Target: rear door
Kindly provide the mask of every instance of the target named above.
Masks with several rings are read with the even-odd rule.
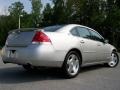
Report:
[[[83,59],[85,60],[82,60],[86,62],[84,63],[91,63],[96,60],[96,54],[97,56],[96,52],[97,46],[97,42],[92,40],[91,39],[91,35],[88,29],[84,27],[77,27],[77,30],[80,36],[79,40],[80,42],[81,47],[82,45]]]

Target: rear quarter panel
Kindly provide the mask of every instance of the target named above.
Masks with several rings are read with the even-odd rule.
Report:
[[[72,36],[71,34],[63,33],[59,33],[61,32],[57,33],[47,33],[47,34],[51,40],[54,47],[56,51],[63,51],[68,52],[70,49],[75,48],[80,49],[81,45],[80,47],[80,43],[78,37]]]

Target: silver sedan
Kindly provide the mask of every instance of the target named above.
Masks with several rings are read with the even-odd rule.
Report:
[[[63,69],[65,75],[69,78],[71,78],[77,76],[81,68],[81,67],[89,65],[98,64],[106,64],[111,67],[115,67],[118,64],[119,60],[116,48],[108,43],[108,41],[103,38],[98,32],[88,27],[80,25],[74,24],[70,24],[68,25],[58,25],[46,27],[41,29],[35,28],[31,28],[14,30],[10,32],[5,45],[3,49],[2,50],[2,59],[4,63],[13,63],[17,64],[22,65],[25,69],[30,70],[40,66],[47,67],[59,67]]]

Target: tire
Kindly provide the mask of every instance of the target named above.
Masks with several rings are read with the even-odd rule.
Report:
[[[65,78],[71,78],[75,77],[79,74],[81,63],[81,59],[79,55],[76,51],[70,51],[66,56],[64,61],[62,69],[63,69],[65,76]]]
[[[107,64],[108,66],[112,68],[117,66],[119,62],[119,57],[117,53],[118,52],[114,52],[114,50],[111,55],[111,59],[110,60]]]

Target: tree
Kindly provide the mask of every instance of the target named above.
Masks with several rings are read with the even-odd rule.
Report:
[[[115,4],[116,4],[119,9],[120,9],[120,0],[116,0]]]
[[[23,4],[20,2],[15,2],[14,4],[13,2],[11,6],[9,6],[8,10],[11,16],[17,17],[25,11],[23,11],[24,7]]]
[[[43,11],[43,16],[42,23],[43,21],[43,26],[48,26],[53,24],[52,17],[53,19],[52,14],[53,16],[53,11],[49,3],[47,3]]]
[[[10,14],[10,15],[14,22],[13,22],[16,27],[17,25],[16,29],[18,26],[19,21],[18,23],[18,21],[21,14],[22,16],[27,13],[23,10],[24,8],[23,3],[19,2],[15,2],[13,3],[9,6],[8,10]]]
[[[13,29],[16,29],[17,26],[14,24],[15,20],[10,17],[12,16],[7,16],[4,15],[0,16],[0,46],[3,46],[5,43],[6,39],[8,35],[8,32]]]
[[[64,18],[65,14],[64,9],[65,9],[64,4],[64,0],[53,0],[54,7],[53,8],[53,24],[64,24],[66,20]]]
[[[74,0],[64,0],[64,10],[63,8],[64,12],[64,20],[67,20],[63,22],[69,23],[73,23],[74,20],[72,18],[74,14],[76,11],[74,7]]]
[[[39,27],[41,22],[42,22],[42,16],[41,12],[42,6],[41,0],[30,0],[32,5],[32,16],[33,26],[35,27]]]
[[[120,4],[120,2],[117,0],[108,0],[106,1],[107,3],[107,7],[106,5],[107,11],[106,9],[107,15],[107,19],[106,17],[105,24],[103,24],[107,26],[106,27],[111,33],[110,32],[109,37],[111,41],[111,42],[114,46],[118,47],[119,43],[118,44],[119,40],[118,42],[119,39],[118,38],[120,38],[120,37],[118,37],[118,33],[120,32],[120,26],[119,28],[120,24],[120,9],[118,4]]]

